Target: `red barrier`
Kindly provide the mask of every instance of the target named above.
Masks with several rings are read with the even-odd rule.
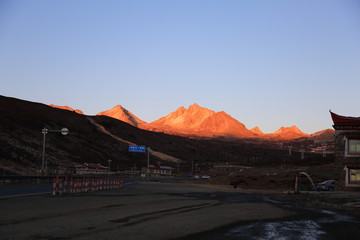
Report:
[[[79,179],[64,177],[61,178],[58,176],[54,178],[53,177],[52,195],[56,195],[56,194],[60,195],[68,193],[79,193],[92,191],[92,192],[96,191],[103,190],[117,189],[122,187],[123,182],[121,178],[77,178]]]

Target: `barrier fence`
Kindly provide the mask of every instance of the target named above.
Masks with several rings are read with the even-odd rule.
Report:
[[[56,176],[58,177],[53,178],[52,187],[52,196],[66,194],[82,193],[99,191],[103,190],[116,189],[121,188],[123,183],[121,178],[90,178],[92,177],[84,178],[62,177]]]

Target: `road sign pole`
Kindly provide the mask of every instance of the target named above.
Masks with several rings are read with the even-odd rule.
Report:
[[[148,153],[147,160],[147,174],[145,175],[149,176],[149,157],[150,147],[147,148]]]

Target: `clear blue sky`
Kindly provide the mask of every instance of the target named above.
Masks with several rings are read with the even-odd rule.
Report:
[[[193,103],[217,111],[224,111],[250,128],[258,126],[265,132],[273,132],[281,126],[297,125],[303,131],[309,133],[332,127],[328,109],[343,115],[360,116],[360,2],[356,0],[159,0],[116,0],[112,1],[70,0],[55,1],[41,0],[0,0],[0,95],[8,96],[48,104],[66,105],[83,110],[87,114],[92,115],[120,104],[145,121],[150,122],[166,115],[182,106],[187,107]]]

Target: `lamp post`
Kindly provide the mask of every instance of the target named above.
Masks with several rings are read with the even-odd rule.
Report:
[[[46,138],[46,134],[49,132],[61,132],[62,135],[66,135],[70,132],[69,131],[67,128],[63,128],[60,130],[50,130],[45,127],[42,129],[43,137],[43,144],[42,161],[41,172],[44,173],[44,169],[45,165],[47,165],[45,161],[45,148]]]

